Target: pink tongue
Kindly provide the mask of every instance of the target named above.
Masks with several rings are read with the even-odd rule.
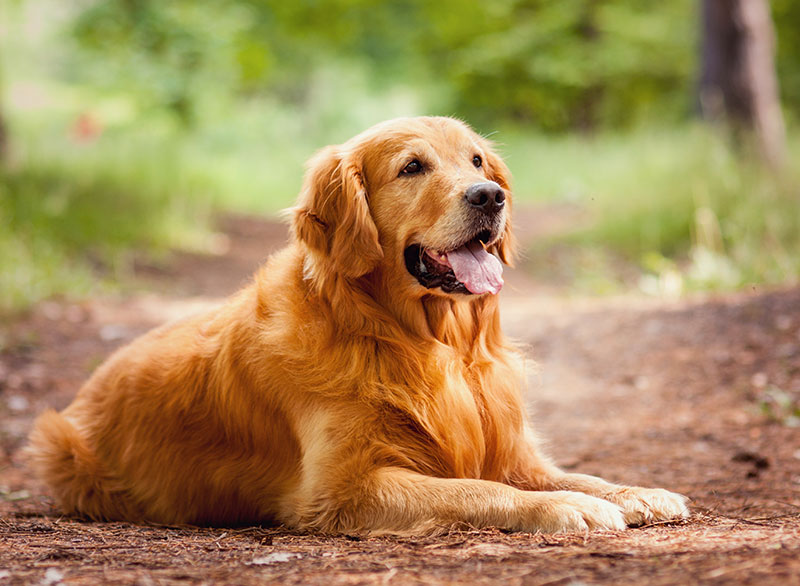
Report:
[[[473,241],[457,249],[447,253],[447,259],[456,277],[460,281],[474,294],[490,293],[495,294],[499,292],[503,285],[502,272],[502,264],[497,258],[485,250],[479,242]]]

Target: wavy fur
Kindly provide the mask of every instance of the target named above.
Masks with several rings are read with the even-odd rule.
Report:
[[[684,514],[684,499],[667,491],[620,487],[592,477],[562,473],[539,453],[524,415],[522,357],[501,333],[497,296],[450,295],[421,287],[405,269],[402,250],[415,238],[444,243],[458,237],[465,217],[463,190],[474,181],[495,180],[508,194],[504,230],[491,250],[508,264],[513,259],[510,174],[489,143],[459,122],[445,117],[394,120],[375,127],[342,145],[325,148],[311,161],[293,218],[290,246],[271,257],[249,285],[216,310],[156,329],[118,351],[92,375],[67,410],[42,414],[30,437],[30,459],[66,513],[102,519],[201,524],[278,523],[326,532],[431,533],[458,523],[532,531],[608,528]],[[424,160],[427,171],[414,179],[397,176],[410,157]],[[471,163],[476,152],[485,163],[480,169]]]

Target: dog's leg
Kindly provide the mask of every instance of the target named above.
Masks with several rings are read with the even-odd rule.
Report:
[[[605,499],[618,505],[622,508],[627,525],[637,526],[659,521],[686,517],[689,514],[686,497],[663,489],[626,486],[610,483],[600,478],[588,475],[575,473],[567,473],[560,471],[556,474],[551,475],[544,484],[546,490],[574,490]]]
[[[628,525],[636,526],[658,521],[682,518],[689,515],[686,497],[660,488],[645,488],[614,484],[597,477],[583,474],[563,472],[539,453],[534,441],[530,440],[526,444],[519,468],[510,476],[509,483],[522,489],[550,491],[576,491],[604,499],[620,506],[623,512],[625,521]]]
[[[593,529],[624,529],[625,523],[619,507],[607,501],[578,492],[561,491],[545,492],[522,491],[501,483],[471,479],[451,479],[431,477],[400,468],[389,467],[376,470],[359,483],[350,485],[346,493],[326,498],[318,493],[312,505],[301,506],[305,511],[304,519],[298,520],[298,525],[325,531],[407,534],[423,534],[444,530],[456,524],[465,523],[475,527],[498,527],[504,529],[547,533]]]

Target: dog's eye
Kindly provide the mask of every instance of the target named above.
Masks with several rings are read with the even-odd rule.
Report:
[[[401,172],[400,175],[411,175],[420,173],[423,169],[422,165],[419,161],[415,159],[406,165]]]
[[[473,164],[476,168],[481,168],[482,166],[482,159],[479,155],[475,155],[472,160]]]

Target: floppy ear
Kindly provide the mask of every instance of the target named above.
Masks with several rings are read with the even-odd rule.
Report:
[[[507,217],[504,231],[502,236],[496,245],[497,251],[500,258],[506,265],[513,266],[513,262],[516,255],[517,247],[516,239],[513,235],[511,223],[512,217],[512,204],[511,175],[509,170],[501,158],[494,153],[491,149],[491,145],[487,145],[485,152],[485,165],[489,178],[501,186],[506,191],[506,205]]]
[[[355,163],[353,153],[342,153],[339,148],[331,146],[322,150],[313,157],[309,163],[292,223],[295,236],[312,250],[327,259],[334,271],[346,277],[359,277],[371,271],[383,257],[377,230],[370,213],[367,196],[360,169]]]

